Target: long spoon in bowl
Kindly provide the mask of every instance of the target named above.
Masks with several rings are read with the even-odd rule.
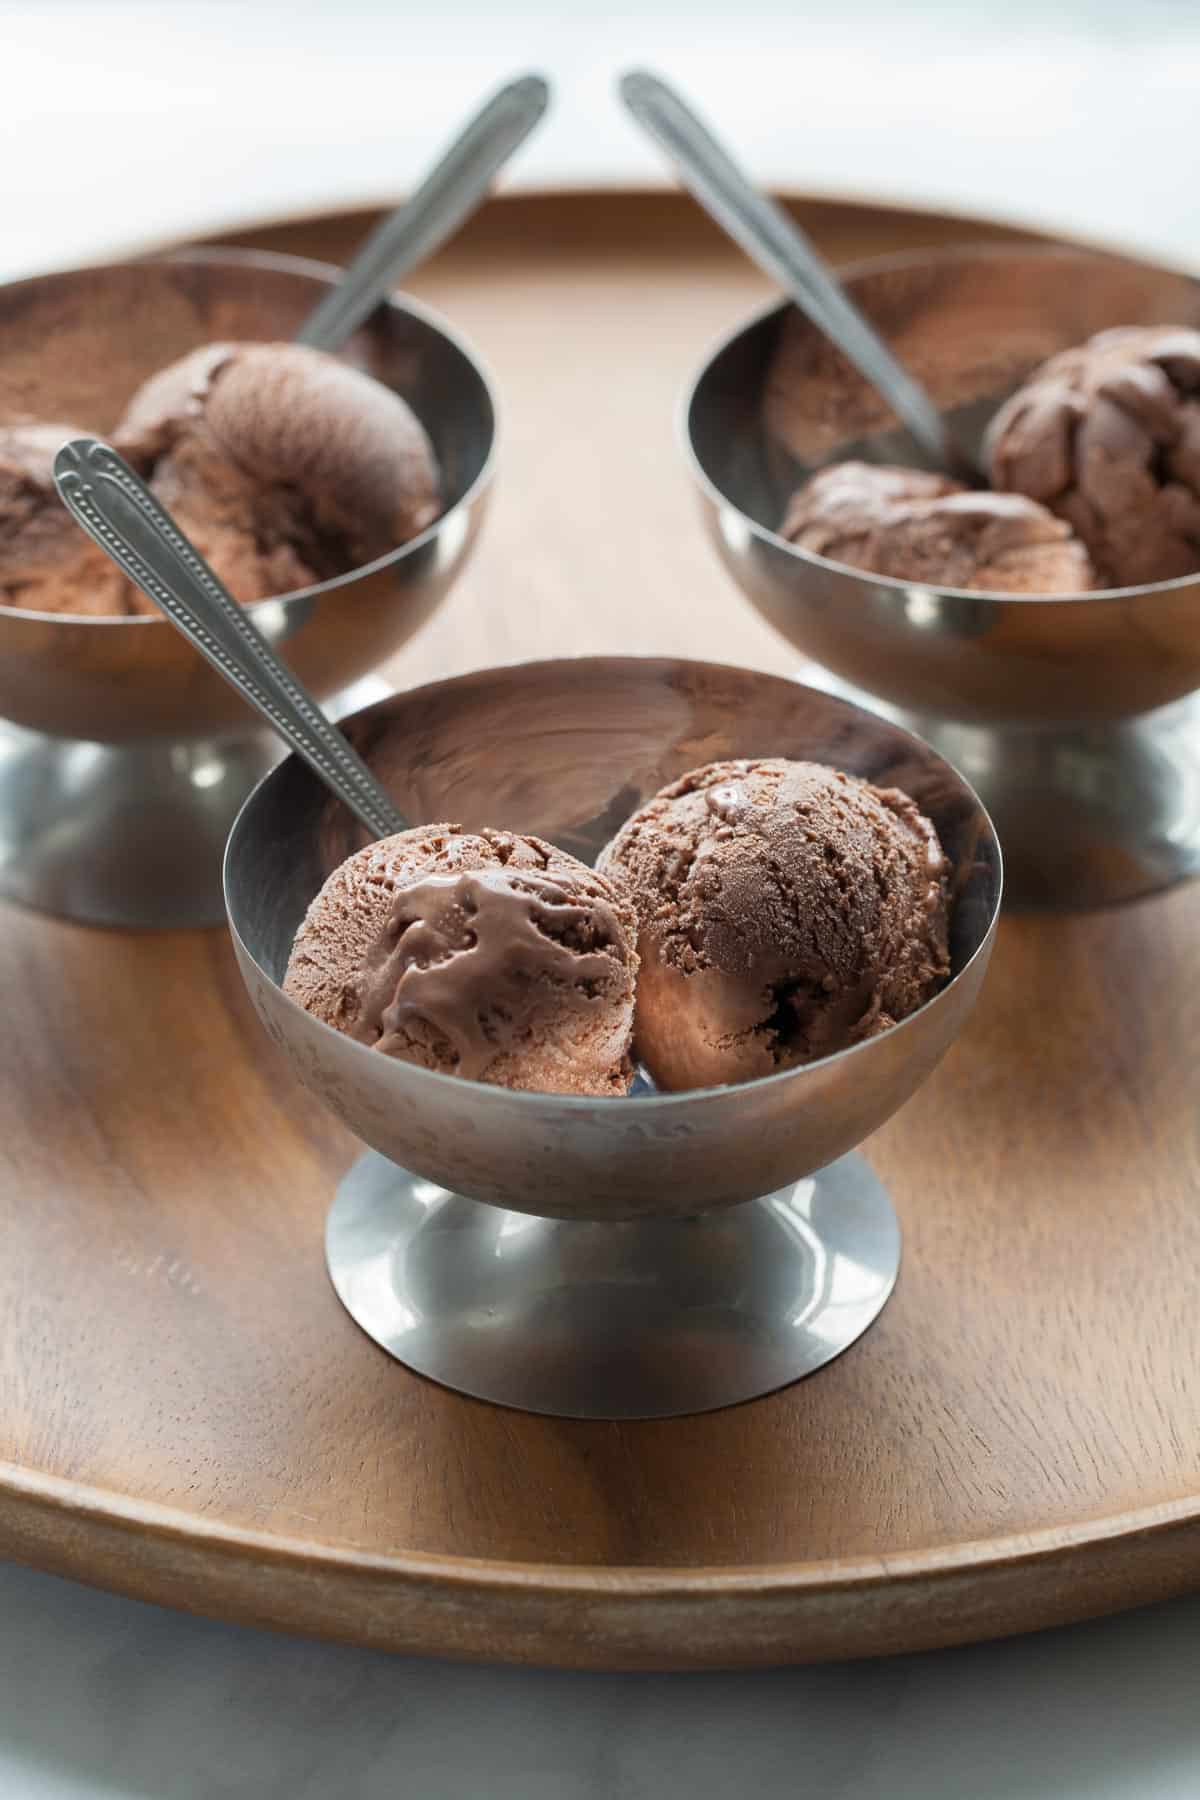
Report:
[[[382,837],[407,828],[407,822],[347,741],[300,682],[278,658],[269,643],[129,465],[101,440],[81,436],[61,447],[53,469],[60,497],[81,527],[314,770],[374,835]],[[400,276],[445,240],[482,199],[495,175],[538,123],[548,106],[550,87],[542,77],[530,73],[503,86],[465,126],[410,199],[373,231],[343,276],[303,323],[294,340],[314,348],[334,349],[385,299]]]
[[[686,101],[657,75],[636,69],[621,77],[618,90],[632,116],[666,152],[690,190],[719,225],[842,352],[887,403],[934,466],[975,486],[983,484],[979,467],[951,431],[925,388],[897,359],[843,289],[808,238],[778,203],[757,189]]]
[[[91,437],[71,439],[55,455],[54,476],[59,495],[79,525],[301,757],[374,836],[386,836],[407,829],[409,824],[347,740],[272,647],[134,471],[111,447]]]
[[[498,173],[541,120],[549,104],[550,86],[541,75],[527,74],[502,86],[462,129],[408,200],[386,217],[371,231],[335,287],[318,303],[295,334],[294,342],[327,351],[339,347],[391,292],[403,275],[431,254],[463,223],[485,196]]]
[[[96,439],[79,438],[64,447],[54,468],[60,494],[78,522],[266,718],[329,781],[340,780],[339,795],[379,835],[404,828],[384,795],[315,702],[275,656],[259,632],[123,459]],[[399,278],[449,237],[482,200],[495,176],[546,113],[550,87],[541,75],[527,74],[503,85],[463,128],[408,201],[387,216],[368,237],[348,267],[304,321],[292,341],[318,350],[334,352],[391,292]]]

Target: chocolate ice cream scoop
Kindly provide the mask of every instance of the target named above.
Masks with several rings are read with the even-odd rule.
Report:
[[[53,459],[62,444],[79,433],[68,424],[33,423],[0,427],[0,603],[42,612],[87,616],[152,612],[154,608],[99,549],[82,536],[58,497],[53,478]]]
[[[714,763],[686,775],[639,808],[602,854],[598,865],[608,876],[625,878],[638,914],[640,969],[635,1026],[635,1051],[662,1088],[679,1089],[744,1081],[826,1056],[887,1029],[928,1000],[948,977],[948,864],[933,827],[909,798],[815,763],[767,760]]]
[[[780,529],[782,536],[815,554],[885,576],[939,587],[1024,594],[1079,593],[1096,585],[1087,552],[1066,524],[1025,495],[973,491],[946,476],[900,467],[846,461],[821,470],[793,496]]]
[[[406,402],[381,383],[324,352],[286,343],[205,345],[155,375],[133,396],[113,440],[132,464],[149,477],[151,488],[239,600],[252,602],[345,573],[397,548],[428,525],[439,512],[437,465],[427,435]]]
[[[1171,327],[1132,327],[1109,330],[1049,359],[997,412],[988,431],[987,447],[994,487],[1032,496],[1069,522],[1091,553],[1102,586],[1140,585],[1191,574],[1200,568],[1200,331]]]
[[[333,1027],[402,1061],[506,1087],[599,1096],[626,1094],[632,1074],[630,1051],[637,966],[636,918],[619,886],[537,838],[490,830],[469,834],[452,825],[432,825],[382,839],[348,859],[328,877],[297,934],[283,985],[292,998]]]

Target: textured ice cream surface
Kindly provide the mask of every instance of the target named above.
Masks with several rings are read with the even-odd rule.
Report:
[[[593,1096],[624,1095],[633,1076],[630,1054],[637,966],[635,914],[621,887],[538,838],[491,830],[468,834],[450,823],[421,827],[378,841],[346,860],[326,880],[297,934],[284,982],[285,992],[326,1023],[385,1054],[428,1068],[510,1088]]]
[[[207,345],[157,373],[134,396],[112,437],[117,448],[131,461],[238,600],[251,602],[291,592],[349,572],[396,549],[434,521],[440,509],[438,468],[427,434],[403,399],[375,379],[322,352],[289,343]],[[59,500],[51,475],[54,453],[81,429],[49,423],[0,427],[0,603],[73,616],[156,614],[157,609],[80,530]]]
[[[821,470],[793,496],[780,529],[785,538],[812,553],[877,574],[930,586],[1023,594],[1079,593],[1094,587],[1094,574],[1086,551],[1066,523],[1026,495],[974,491],[942,475],[893,466],[844,461]]]
[[[1089,549],[1102,586],[1133,586],[1186,575],[1200,570],[1200,331],[1173,327],[1130,327],[1106,331],[1046,361],[996,413],[986,440],[993,486],[1030,496],[1067,521]]]
[[[638,915],[639,972],[634,1049],[660,1087],[674,1090],[744,1081],[829,1055],[883,1031],[927,1001],[948,977],[948,864],[933,827],[909,797],[814,763],[766,760],[715,763],[687,774],[639,808],[601,855],[599,868],[626,882]]]
[[[395,549],[431,523],[439,511],[437,466],[427,434],[405,401],[378,381],[323,352],[287,343],[205,345],[155,375],[135,394],[113,436],[117,447],[148,477],[153,490],[238,599],[247,602],[280,594],[351,571]]]
[[[58,448],[81,432],[70,424],[38,423],[0,427],[0,603],[42,612],[89,616],[145,612],[153,609],[113,563],[81,531],[58,497],[53,478],[53,461]]]

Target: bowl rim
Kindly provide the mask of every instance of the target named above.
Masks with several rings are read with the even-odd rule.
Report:
[[[718,675],[730,671],[783,685],[800,696],[812,695],[853,713],[867,714],[948,770],[973,798],[985,825],[995,858],[996,891],[986,927],[968,959],[934,995],[883,1033],[807,1063],[742,1082],[635,1096],[586,1096],[501,1087],[473,1079],[468,1084],[490,1097],[485,1104],[511,1103],[533,1109],[548,1104],[575,1112],[636,1106],[638,1119],[646,1116],[646,1109],[670,1110],[794,1081],[870,1050],[882,1038],[905,1032],[945,1003],[971,970],[990,955],[1000,920],[1004,887],[1003,847],[990,813],[965,775],[916,733],[870,712],[868,708],[787,677],[741,665],[660,656],[582,655],[575,657],[528,659],[494,665],[404,689],[339,721],[341,727],[401,702],[480,681],[484,677],[519,673],[528,675],[598,664],[616,673],[632,664],[653,666],[662,670],[684,668]],[[304,1009],[263,966],[242,937],[230,904],[230,875],[233,847],[261,791],[288,766],[301,760],[293,750],[259,780],[244,801],[230,829],[222,860],[222,887],[227,923],[237,951],[266,980],[284,1005],[309,1024],[363,1057],[374,1056],[373,1048],[348,1037]],[[468,1083],[468,1078],[397,1061],[396,1066],[420,1086],[451,1084],[456,1092]]]
[[[459,352],[479,380],[491,414],[490,437],[482,467],[460,497],[415,536],[373,560],[324,581],[245,604],[245,610],[252,618],[260,608],[296,608],[407,559],[438,536],[448,523],[474,506],[493,480],[497,464],[501,424],[495,378],[472,344],[432,307],[394,291],[380,304],[427,326]],[[105,271],[169,263],[233,265],[307,276],[331,287],[345,272],[340,266],[291,254],[217,245],[175,249],[107,263],[84,265],[26,277],[0,285],[3,292]],[[0,604],[0,618],[74,627],[93,626],[108,630],[167,626],[171,622],[162,614],[71,614]]]
[[[789,298],[767,301],[711,341],[697,369],[686,382],[675,408],[675,433],[692,478],[719,512],[732,511],[759,541],[801,562],[900,594],[920,593],[960,601],[1041,606],[1094,604],[1168,594],[1196,586],[1200,571],[1156,583],[1049,595],[959,588],[906,580],[840,562],[805,549],[751,518],[710,477],[695,446],[691,425],[697,395],[717,359],[739,339],[771,318],[799,310]],[[886,253],[837,266],[836,273],[844,281],[906,269],[975,261],[1003,261],[1017,255],[1043,259],[1068,258],[1159,270],[1200,287],[1200,274],[1187,269],[1147,263],[1144,259],[1062,240],[1031,240],[1026,244],[973,243]]]

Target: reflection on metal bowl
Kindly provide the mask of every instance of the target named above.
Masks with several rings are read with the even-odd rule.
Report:
[[[877,461],[918,461],[872,394],[793,308],[775,307],[736,329],[706,359],[685,400],[684,434],[709,533],[724,564],[759,611],[825,673],[804,676],[880,707],[962,762],[994,815],[1008,854],[1010,899],[1083,906],[1132,897],[1200,869],[1200,739],[1191,696],[1200,685],[1200,577],[1063,598],[1010,597],[913,585],[830,562],[783,540],[776,531],[790,493],[818,466],[851,455]],[[856,300],[926,384],[968,443],[976,444],[997,404],[1045,357],[1112,325],[1167,322],[1200,326],[1200,284],[1180,273],[1077,249],[1029,247],[919,253],[860,265],[842,276]]]

